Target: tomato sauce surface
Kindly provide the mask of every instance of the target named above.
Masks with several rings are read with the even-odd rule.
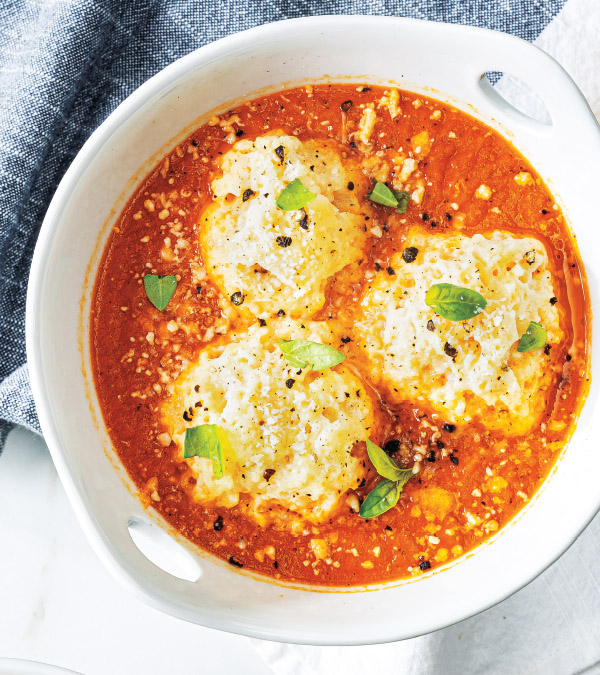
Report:
[[[300,534],[258,525],[245,517],[240,506],[229,509],[200,504],[192,497],[193,479],[174,446],[157,443],[161,430],[158,412],[169,382],[210,342],[221,313],[219,289],[207,281],[199,293],[189,265],[202,264],[197,228],[204,208],[212,201],[210,186],[218,159],[240,138],[253,139],[272,130],[307,139],[334,139],[348,158],[359,153],[352,139],[365,105],[378,104],[385,92],[379,87],[334,84],[302,87],[261,97],[211,119],[173,149],[136,189],[109,237],[95,284],[90,337],[96,388],[107,429],[118,454],[146,504],[153,507],[194,544],[232,564],[285,581],[342,586],[372,583],[419,575],[463,555],[502,528],[535,495],[570,436],[589,384],[588,303],[585,277],[575,243],[551,194],[527,161],[503,137],[470,116],[436,100],[400,90],[398,104],[403,113],[395,118],[379,116],[372,137],[372,154],[405,144],[425,129],[435,140],[427,157],[418,163],[426,185],[421,203],[401,215],[374,204],[381,237],[369,239],[360,273],[342,271],[328,282],[325,304],[313,320],[334,318],[351,326],[350,299],[363,291],[364,273],[402,249],[408,229],[419,228],[433,237],[442,232],[469,234],[506,230],[517,235],[537,237],[547,248],[564,341],[549,352],[546,364],[554,372],[543,419],[527,436],[508,438],[477,423],[450,425],[438,414],[410,401],[392,401],[384,389],[373,393],[376,406],[375,442],[426,443],[430,446],[421,472],[404,487],[397,506],[379,517],[365,520],[343,506],[323,525],[308,525]],[[162,313],[150,304],[144,292],[144,274],[175,275],[178,282],[174,296]],[[361,501],[380,478],[371,466],[357,496]],[[342,347],[347,359],[360,369],[363,356],[352,341]],[[177,318],[203,329],[195,332],[170,331],[170,322]],[[474,190],[483,183],[492,189],[492,200],[475,199]],[[515,183],[516,174],[530,173],[534,183],[523,190]],[[171,255],[174,238],[181,244],[179,258]],[[327,553],[317,556],[314,541],[321,542]],[[423,439],[428,424],[437,430]]]

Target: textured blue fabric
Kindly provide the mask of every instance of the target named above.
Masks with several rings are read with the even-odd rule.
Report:
[[[14,423],[39,431],[25,367],[24,321],[27,275],[38,231],[53,192],[72,159],[89,135],[126,96],[153,74],[177,58],[222,36],[267,22],[302,16],[343,13],[393,15],[469,24],[506,31],[532,41],[563,5],[565,0],[323,0],[172,0],[0,0],[0,451],[7,432]]]

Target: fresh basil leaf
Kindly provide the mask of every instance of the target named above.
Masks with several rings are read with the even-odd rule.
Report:
[[[408,199],[404,198],[398,201],[398,207],[396,210],[397,213],[402,214],[406,213],[408,206]]]
[[[547,332],[541,324],[531,321],[526,332],[521,337],[517,347],[517,351],[522,353],[537,350],[543,348],[547,341]]]
[[[409,192],[392,190],[392,191],[398,202],[397,213],[402,214],[406,213],[409,203],[412,199],[412,194]]]
[[[278,196],[276,202],[277,207],[284,211],[298,210],[304,207],[318,196],[310,192],[297,177],[288,184]]]
[[[473,290],[446,283],[441,283],[433,285],[427,292],[425,299],[426,304],[430,307],[439,315],[446,319],[453,321],[463,321],[471,319],[478,315],[487,306],[487,302],[481,294]]]
[[[401,482],[402,486],[414,475],[412,469],[405,469],[382,449],[367,438],[366,444],[369,457],[377,472],[383,477],[394,481]]]
[[[372,191],[369,195],[370,200],[382,205],[392,207],[398,207],[398,200],[392,191],[382,182],[376,181],[375,185]]]
[[[360,508],[359,516],[365,518],[372,518],[381,515],[396,505],[399,499],[402,487],[399,483],[388,479],[382,479],[376,486],[367,496]]]
[[[160,276],[158,275],[146,274],[143,279],[145,292],[151,303],[160,311],[164,310],[175,292],[177,285],[177,281],[175,276],[169,275]]]
[[[225,432],[213,424],[205,424],[194,427],[187,428],[185,433],[184,448],[184,458],[190,458],[196,456],[211,459],[213,464],[213,474],[215,479],[219,479],[223,477],[224,467],[223,447],[226,441]]]
[[[297,368],[304,368],[309,364],[313,370],[323,370],[339,364],[345,360],[345,356],[336,349],[330,346],[307,340],[287,340],[279,339],[279,345],[282,352],[283,352],[291,366]]]

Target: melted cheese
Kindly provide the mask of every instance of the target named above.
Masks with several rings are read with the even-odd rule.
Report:
[[[543,244],[534,238],[516,238],[505,232],[495,232],[489,239],[477,233],[474,237],[421,234],[413,231],[404,245],[418,248],[415,262],[405,263],[400,251],[390,261],[396,275],[390,276],[383,269],[362,297],[362,315],[355,334],[363,336],[361,343],[373,365],[375,379],[386,384],[395,397],[431,405],[450,421],[481,419],[490,428],[502,428],[508,434],[523,434],[536,423],[545,405],[544,391],[550,382],[551,374],[543,349],[523,354],[516,351],[517,342],[533,320],[546,328],[550,345],[561,339],[558,311],[549,301],[554,295],[546,250]],[[489,303],[482,313],[467,322],[453,322],[442,318],[424,303],[427,290],[435,283],[449,283],[479,291]],[[458,350],[453,359],[452,349]]]
[[[303,326],[287,320],[272,320],[268,328],[253,327],[247,333],[230,336],[230,342],[211,353],[206,349],[170,387],[170,396],[162,410],[163,422],[183,455],[185,428],[204,424],[216,424],[225,432],[230,447],[226,449],[224,476],[218,480],[214,478],[211,460],[195,457],[187,460],[197,480],[195,495],[201,502],[231,507],[242,501],[248,505],[247,512],[263,525],[272,520],[282,521],[282,510],[288,510],[314,523],[320,522],[334,510],[347,490],[360,484],[364,471],[363,463],[352,454],[355,444],[368,438],[373,421],[371,401],[361,383],[343,364],[323,371],[291,368],[278,345],[278,339],[307,339],[333,345],[339,344],[326,323],[308,323]],[[187,410],[193,411],[191,421],[185,421],[182,414]]]
[[[343,167],[336,147],[324,141],[302,142],[293,136],[269,135],[250,141],[240,141],[222,158],[222,176],[212,181],[214,203],[204,212],[201,223],[201,249],[207,271],[228,297],[235,293],[242,293],[245,301],[239,310],[265,318],[281,309],[291,316],[307,318],[324,305],[324,289],[328,278],[360,257],[365,238],[364,218],[355,195],[366,179],[348,160]],[[300,179],[303,185],[317,196],[302,210],[282,211],[275,205],[278,196],[293,179]],[[348,183],[355,183],[356,191],[348,189]]]

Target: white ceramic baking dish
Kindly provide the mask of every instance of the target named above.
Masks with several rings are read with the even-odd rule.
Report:
[[[600,131],[583,97],[564,70],[544,52],[512,36],[473,28],[388,17],[334,16],[283,21],[234,35],[187,55],[152,78],[121,104],[87,141],[61,182],[43,223],[32,266],[27,309],[27,347],[32,385],[42,428],[62,481],[83,528],[101,559],[121,583],[153,606],[188,621],[256,637],[310,644],[357,644],[390,641],[423,634],[468,617],[502,600],[538,575],[572,543],[600,507],[600,457],[595,440],[600,432],[598,385],[594,383],[571,444],[540,492],[516,519],[488,543],[460,561],[412,581],[358,591],[320,592],[279,585],[239,571],[177,542],[166,524],[143,508],[106,435],[91,381],[88,342],[88,315],[94,274],[111,226],[139,180],[175,144],[216,110],[226,110],[232,102],[299,83],[323,81],[388,82],[450,102],[502,132],[527,156],[549,185],[574,228],[587,270],[593,308],[598,306],[600,287],[595,271],[600,238],[594,217],[600,174]],[[482,77],[486,71],[501,71],[518,77],[542,96],[553,122],[545,125],[527,118],[495,95]],[[154,545],[153,558],[181,579],[152,564],[133,541],[130,530],[142,549]],[[598,345],[593,350],[593,369],[598,365]]]
[[[7,658],[0,658],[0,675],[79,675],[75,671],[69,670],[54,666],[26,660]]]

